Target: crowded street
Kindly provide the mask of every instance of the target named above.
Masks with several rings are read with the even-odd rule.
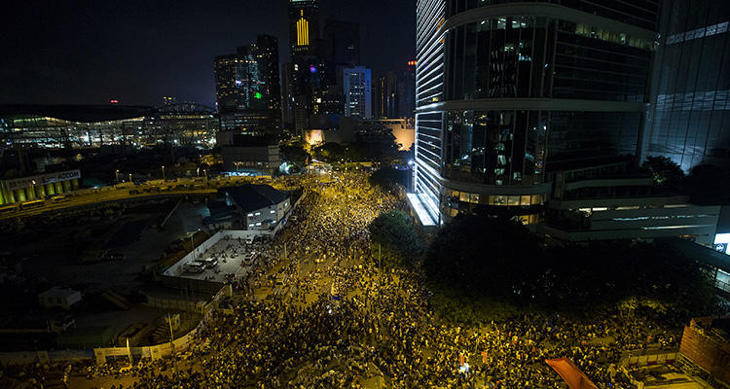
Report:
[[[467,327],[435,315],[430,309],[423,277],[418,271],[379,268],[378,250],[371,247],[367,226],[382,212],[405,207],[402,192],[388,192],[370,185],[367,174],[334,172],[297,178],[305,191],[286,228],[275,238],[255,270],[234,281],[233,314],[217,312],[205,322],[192,348],[185,353],[159,361],[119,361],[102,366],[79,364],[68,367],[63,378],[70,388],[409,388],[562,388],[562,379],[544,361],[550,358],[569,357],[601,388],[632,388],[618,364],[627,351],[676,348],[680,334],[677,323],[658,322],[651,318],[597,312],[590,319],[564,317],[558,314],[530,313],[501,322],[487,321]],[[47,381],[43,368],[27,372],[38,384]]]

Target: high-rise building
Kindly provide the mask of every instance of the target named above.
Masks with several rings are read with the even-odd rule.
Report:
[[[329,62],[336,66],[355,66],[360,64],[360,27],[357,23],[328,19],[325,23],[324,27],[323,40],[324,47],[323,52]]]
[[[649,156],[666,156],[678,164],[686,171],[701,163],[727,164],[730,159],[730,54],[730,2],[711,0],[677,0],[663,2],[660,35],[654,68],[650,105],[641,146],[643,159]]]
[[[399,73],[391,71],[373,77],[372,93],[373,107],[373,116],[380,118],[413,118],[415,107],[415,61],[410,61],[407,70]]]
[[[372,118],[371,85],[371,70],[364,67],[354,67],[350,68],[342,68],[340,71],[342,82],[344,101],[344,116],[351,117],[362,119],[368,119]]]
[[[321,77],[324,66],[319,56],[319,51],[321,47],[319,24],[319,0],[289,0],[289,35],[291,55],[291,63],[288,69],[288,82],[287,89],[291,99],[289,115],[295,130],[303,130],[309,127],[310,117],[313,113],[317,99],[315,92],[321,89]]]
[[[276,124],[277,128],[281,126],[279,118],[281,114],[281,86],[279,74],[279,51],[278,38],[268,35],[258,35],[254,53],[256,57],[259,69],[261,86],[261,92],[268,106],[268,108],[277,119]]]
[[[216,57],[214,62],[215,66],[216,92],[218,109],[221,119],[221,129],[225,131],[233,130],[252,135],[263,136],[276,136],[281,126],[281,95],[279,83],[278,65],[278,43],[277,38],[266,35],[258,36],[257,43],[239,47],[236,54],[232,54]]]
[[[282,111],[282,122],[287,129],[294,127],[294,97],[292,87],[293,86],[292,75],[293,71],[291,63],[288,62],[281,65]]]
[[[373,84],[373,93],[374,115],[380,118],[395,118],[399,117],[398,110],[399,97],[398,92],[399,81],[396,73],[392,71],[385,72],[387,73],[377,75]]]
[[[409,61],[407,70],[402,74],[398,84],[398,118],[412,118],[415,110],[415,99],[416,77],[415,78],[416,61]]]
[[[248,67],[245,60],[236,55],[231,54],[216,57],[214,61],[214,71],[216,83],[216,101],[218,110],[221,111],[235,110],[244,105],[245,93],[241,79],[246,77]]]
[[[317,47],[319,36],[319,4],[318,0],[289,0],[289,29],[290,47],[292,56],[299,56],[314,55]]]
[[[638,0],[630,2],[547,1],[541,2],[511,1],[417,0],[416,141],[414,194],[408,200],[423,224],[435,225],[478,206],[501,213],[513,212],[523,220],[536,221],[551,188],[548,172],[566,167],[577,168],[636,153],[657,30],[658,6],[654,0]]]

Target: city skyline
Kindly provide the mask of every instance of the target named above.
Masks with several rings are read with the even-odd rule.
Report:
[[[157,2],[150,4],[134,1],[117,4],[96,4],[74,7],[46,2],[45,6],[12,4],[8,12],[16,16],[2,26],[5,63],[0,69],[0,81],[4,86],[0,104],[103,104],[114,98],[122,104],[137,105],[160,104],[164,96],[174,96],[179,101],[194,101],[215,107],[215,80],[210,64],[215,57],[254,40],[258,34],[269,34],[277,37],[280,42],[288,42],[287,1],[214,2],[203,7],[191,2]],[[323,0],[320,12],[323,19],[331,16],[342,21],[357,21],[360,25],[363,44],[361,62],[375,71],[405,70],[407,62],[414,57],[415,5],[408,2],[396,4],[381,0],[373,2],[356,1],[343,4]],[[282,43],[279,48],[281,64],[290,60],[288,45]]]

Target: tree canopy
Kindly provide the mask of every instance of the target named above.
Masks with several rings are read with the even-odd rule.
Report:
[[[645,169],[651,173],[653,181],[658,185],[670,189],[680,190],[684,180],[684,173],[679,165],[675,163],[667,157],[659,156],[657,157],[648,157],[642,166]]]
[[[370,176],[369,181],[372,185],[379,186],[384,189],[389,190],[393,189],[397,185],[407,186],[407,181],[409,177],[409,170],[401,170],[388,166],[384,166],[377,170]]]
[[[472,298],[488,298],[550,309],[582,309],[588,307],[615,306],[626,301],[650,301],[656,306],[683,312],[708,313],[715,304],[713,282],[696,262],[665,248],[661,244],[633,243],[629,241],[596,243],[545,248],[537,238],[521,225],[512,221],[481,216],[463,216],[456,219],[440,231],[425,257],[424,267],[429,283],[440,289],[445,288]]]
[[[284,160],[289,162],[295,165],[300,168],[306,167],[307,160],[310,156],[304,148],[303,144],[299,143],[288,145],[284,145],[279,148],[281,152]]]
[[[380,245],[380,249],[383,260],[388,266],[408,266],[413,265],[415,259],[419,257],[422,251],[422,242],[416,231],[411,218],[404,212],[400,210],[394,210],[380,215],[370,224],[369,229],[373,243],[373,250],[377,250],[376,245]]]

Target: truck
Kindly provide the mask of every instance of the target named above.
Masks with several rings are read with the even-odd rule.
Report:
[[[198,274],[203,273],[205,269],[205,265],[201,263],[197,262],[192,262],[194,263],[185,264],[183,267],[184,272],[187,273]]]
[[[217,259],[211,257],[204,259],[200,258],[195,260],[196,263],[198,263],[202,264],[204,268],[208,269],[212,269],[216,267],[218,263]]]

